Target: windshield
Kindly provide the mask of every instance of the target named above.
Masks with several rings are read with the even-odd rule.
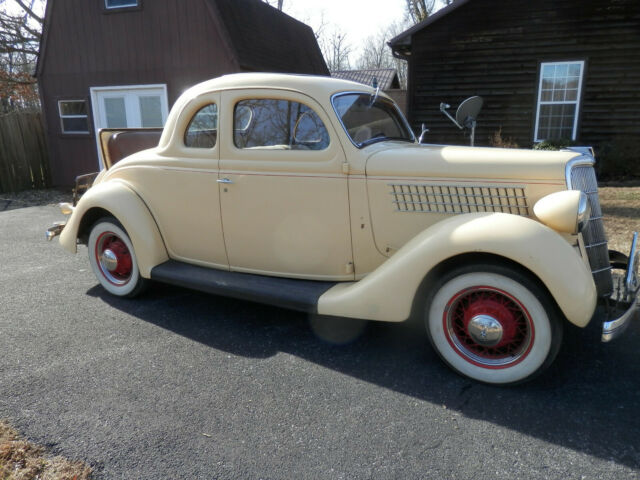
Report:
[[[360,148],[379,141],[390,140],[398,140],[414,142],[415,138],[406,121],[393,102],[385,98],[363,93],[347,93],[335,95],[332,100],[333,106],[347,133],[355,145]]]

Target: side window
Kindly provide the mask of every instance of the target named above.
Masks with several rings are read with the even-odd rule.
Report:
[[[61,122],[61,127],[62,133],[69,134],[84,134],[89,133],[89,126],[86,100],[62,100],[58,102],[59,115]]]
[[[329,134],[321,119],[312,109],[305,105],[297,102],[273,99],[252,99],[239,101],[234,108],[234,142],[236,147],[244,149],[253,148],[264,148],[290,150],[322,150],[327,148],[329,144]]]
[[[105,7],[108,9],[113,9],[129,7],[135,7],[139,5],[139,0],[105,0]]]
[[[541,68],[536,121],[535,142],[556,139],[576,139],[580,105],[581,91],[584,73],[584,61],[574,61],[572,62],[549,62],[541,64]]]
[[[196,113],[191,120],[186,130],[184,138],[185,146],[195,148],[202,148],[209,149],[215,147],[217,139],[218,119],[218,110],[217,105],[212,103],[205,106]]]

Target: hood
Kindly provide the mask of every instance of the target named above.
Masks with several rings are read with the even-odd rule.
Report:
[[[503,180],[546,180],[565,181],[565,168],[569,160],[580,155],[579,153],[564,151],[542,151],[518,149],[430,145],[385,143],[383,149],[383,144],[376,144],[379,148],[371,154],[367,161],[366,172],[368,176],[403,177],[457,178]]]

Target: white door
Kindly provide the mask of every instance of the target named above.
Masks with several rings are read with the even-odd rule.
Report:
[[[98,87],[91,88],[92,107],[93,111],[96,140],[99,141],[97,133],[102,128],[154,128],[163,127],[168,115],[168,105],[166,85],[143,85],[139,86]],[[100,148],[97,143],[100,167],[103,167]]]

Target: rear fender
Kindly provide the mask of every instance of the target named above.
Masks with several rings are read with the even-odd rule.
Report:
[[[68,252],[76,253],[78,235],[84,233],[79,231],[81,226],[90,228],[83,220],[88,213],[99,209],[105,213],[114,217],[122,224],[129,235],[133,244],[141,275],[145,278],[149,278],[151,269],[155,266],[168,260],[167,251],[157,225],[147,206],[129,185],[120,180],[111,180],[96,185],[87,191],[80,200],[60,236],[60,243]]]
[[[321,296],[317,305],[320,314],[396,322],[404,321],[410,317],[413,302],[421,284],[430,271],[443,262],[456,256],[473,253],[489,254],[506,258],[522,266],[536,275],[546,287],[567,319],[578,326],[585,326],[591,318],[595,309],[597,294],[591,273],[573,247],[558,233],[536,221],[521,216],[499,213],[475,213],[455,216],[436,224],[417,235],[377,269],[359,282],[337,285]]]

